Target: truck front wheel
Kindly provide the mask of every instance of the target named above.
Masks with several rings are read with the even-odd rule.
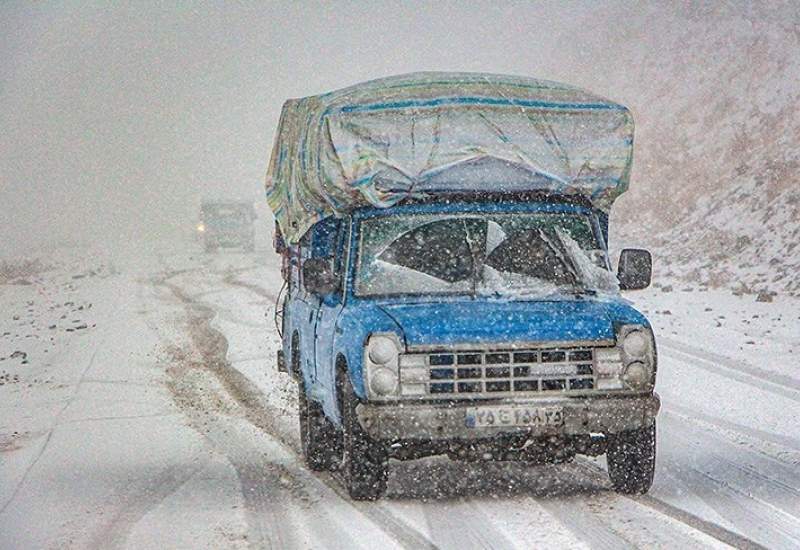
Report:
[[[333,469],[338,462],[338,455],[337,451],[339,447],[335,428],[325,416],[320,404],[308,398],[305,389],[302,378],[298,383],[298,404],[301,446],[306,465],[313,471],[323,471]]]
[[[656,449],[656,427],[655,422],[651,426],[644,428],[623,432],[610,437],[607,452],[607,459],[609,476],[615,491],[624,494],[644,494],[649,490],[653,482],[655,469]]]
[[[356,407],[358,399],[345,375],[339,386],[341,400],[343,447],[341,470],[345,486],[351,498],[355,500],[377,500],[383,495],[386,489],[388,473],[388,459],[385,447],[378,442],[373,441],[360,425],[356,412]]]

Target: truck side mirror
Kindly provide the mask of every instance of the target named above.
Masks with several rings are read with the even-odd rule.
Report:
[[[646,288],[650,285],[652,276],[652,258],[649,251],[640,249],[623,249],[620,255],[618,266],[617,275],[621,290],[638,290]]]
[[[333,270],[331,258],[309,258],[304,261],[302,269],[303,277],[303,283],[306,289],[314,294],[322,296],[333,293],[337,287],[337,281]]]

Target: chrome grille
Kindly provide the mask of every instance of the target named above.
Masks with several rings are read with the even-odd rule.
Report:
[[[527,394],[570,393],[595,389],[594,360],[594,348],[544,349],[527,350],[444,351],[404,354],[401,358],[401,393],[408,396],[423,395],[434,397],[479,397]]]

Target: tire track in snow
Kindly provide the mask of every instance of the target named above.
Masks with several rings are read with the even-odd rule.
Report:
[[[223,452],[236,470],[245,504],[246,515],[249,531],[248,542],[258,548],[271,548],[278,549],[303,547],[308,544],[308,531],[327,531],[333,539],[347,547],[352,541],[332,528],[323,515],[303,514],[307,521],[300,523],[294,521],[299,509],[306,511],[312,507],[308,504],[312,499],[303,486],[284,464],[255,451],[253,442],[243,438],[229,422],[215,422],[215,426],[210,430],[206,427],[204,435],[213,442],[215,448]]]
[[[413,499],[423,503],[420,508],[427,524],[431,539],[441,548],[515,548],[514,544],[494,522],[491,515],[478,508],[481,498],[475,495],[491,493],[493,489],[505,486],[503,475],[497,476],[491,468],[476,469],[474,464],[459,463],[440,459],[421,461],[401,462],[391,469],[387,494],[385,502],[391,503],[393,498],[405,500]]]
[[[793,453],[800,453],[800,439],[745,426],[728,420],[670,402],[662,405],[662,411],[697,425],[701,428],[710,426],[732,432],[751,440],[772,445]],[[767,454],[762,447],[756,447],[752,450]],[[741,438],[734,438],[734,443],[742,443]],[[773,458],[781,460],[781,458],[768,454]],[[797,461],[791,464],[796,465]]]
[[[236,277],[237,273],[228,272],[223,279],[224,283],[230,286],[236,286],[244,288],[265,299],[270,300],[273,304],[277,299],[277,295],[256,284],[241,280]]]
[[[793,378],[747,365],[724,356],[692,347],[677,341],[659,336],[660,348],[666,348],[677,359],[692,366],[741,382],[762,391],[768,392],[800,403],[800,381]]]
[[[169,281],[173,275],[168,273],[156,280],[154,284],[166,287],[185,306],[190,317],[190,335],[194,344],[204,357],[204,366],[218,379],[225,389],[242,407],[247,420],[273,438],[296,456],[300,456],[299,443],[294,435],[276,420],[285,414],[271,405],[261,391],[243,374],[227,363],[227,338],[211,326],[210,322],[215,313],[211,306],[197,301],[183,291],[181,287]],[[437,547],[418,531],[380,505],[371,507],[369,503],[357,503],[342,495],[341,488],[334,483],[325,482],[325,476],[309,475],[331,489],[370,520],[379,529],[385,532],[405,548],[433,548]],[[331,530],[323,530],[329,534]]]
[[[230,426],[220,425],[218,418],[208,415],[208,410],[218,403],[206,403],[205,408],[199,405],[214,398],[188,383],[189,378],[185,372],[178,378],[173,371],[173,383],[169,385],[180,407],[189,414],[193,427],[227,458],[236,471],[245,505],[249,541],[261,547],[272,548],[284,548],[296,546],[295,530],[291,526],[287,513],[292,497],[282,486],[282,469],[256,453],[256,461],[250,456],[252,449],[239,442],[230,432]],[[201,364],[192,366],[207,370],[221,384],[219,400],[224,400],[226,393],[247,411],[253,411],[252,404],[256,389],[237,383],[234,373],[243,376],[228,365],[226,359],[228,344],[224,335],[209,325],[215,314],[211,307],[193,299],[169,279],[186,272],[168,273],[155,280],[154,284],[166,287],[183,305],[188,316],[189,334],[194,348],[202,358]],[[259,420],[262,427],[274,428],[266,414],[261,414]],[[274,419],[278,411],[272,411]]]
[[[514,544],[496,528],[490,518],[485,514],[477,510],[472,499],[461,499],[457,502],[449,503],[445,506],[428,505],[423,508],[426,520],[429,526],[432,539],[443,548],[479,548],[483,549],[506,548],[515,548]]]
[[[200,378],[205,369],[214,375],[217,352],[225,353],[226,345],[215,335],[210,333],[203,337],[204,326],[213,315],[210,310],[199,306],[189,307],[190,323],[190,335],[195,347],[202,357],[200,364],[173,364],[168,371],[172,379],[168,385],[175,398],[176,403],[188,416],[192,427],[210,442],[211,446],[225,456],[236,471],[244,503],[248,530],[248,540],[259,547],[280,549],[290,547],[297,544],[286,513],[287,505],[291,499],[282,488],[276,466],[260,456],[256,465],[241,443],[230,433],[231,425],[221,425],[219,416],[225,412],[224,390],[215,393],[208,380]]]
[[[258,428],[248,421],[239,403],[232,399],[219,380],[210,373],[195,372],[177,374],[172,388],[183,402],[196,430],[204,436],[229,461],[236,471],[245,505],[249,542],[259,548],[293,548],[319,546],[316,542],[323,540],[337,548],[359,548],[357,542],[341,528],[341,522],[334,521],[321,496],[298,466],[296,457],[292,451],[268,434],[269,438],[258,438],[263,433],[250,433]],[[209,415],[211,409],[215,414]]]
[[[371,521],[392,535],[405,549],[435,549],[439,548],[434,542],[394,514],[385,504],[378,502],[355,501],[350,498],[343,486],[342,482],[335,473],[317,473],[314,477],[335,493],[344,501],[360,512]]]
[[[588,512],[584,505],[576,499],[540,499],[535,501],[567,528],[577,537],[585,542],[593,549],[612,550],[623,548],[635,548],[634,544],[610,528],[607,524]]]
[[[724,432],[714,431],[715,426],[692,422],[692,418],[666,410],[664,416],[670,423],[681,424],[687,423],[691,426],[682,426],[684,431],[696,434],[704,440],[711,440],[715,442],[714,455],[731,469],[754,478],[755,483],[750,486],[757,490],[767,483],[778,489],[791,492],[791,500],[797,511],[796,517],[800,517],[800,471],[796,462],[788,462],[765,452],[762,449],[746,446],[747,460],[742,460],[742,442],[735,439],[731,440]],[[729,452],[724,454],[717,450],[721,447],[727,447]],[[737,461],[733,461],[730,457],[736,457]],[[763,473],[770,472],[771,476]]]
[[[190,468],[173,466],[155,476],[147,479],[147,487],[128,487],[126,493],[121,499],[115,498],[113,503],[107,508],[118,508],[118,512],[112,516],[100,530],[93,535],[87,544],[88,548],[97,549],[122,548],[135,525],[151,510],[157,506],[172,494],[176,492],[197,474],[199,467]]]
[[[641,545],[636,543],[643,535],[642,523],[647,519],[639,512],[627,513],[609,512],[620,507],[616,504],[623,498],[609,489],[607,476],[584,470],[578,463],[570,462],[556,467],[560,475],[548,484],[537,489],[535,495],[527,499],[539,506],[564,526],[577,538],[585,542],[589,547],[605,549],[634,548]],[[657,533],[661,541],[667,540],[671,544],[676,544],[680,538],[682,543],[675,546],[693,546],[698,543],[673,528],[666,529],[669,523],[658,517]],[[635,519],[636,525],[632,534],[626,524],[631,523],[629,518]]]
[[[747,450],[743,452],[740,447],[715,434],[686,424],[680,419],[667,414],[665,418],[667,428],[684,450],[679,459],[662,453],[668,475],[682,483],[708,506],[733,525],[746,527],[752,534],[748,538],[757,538],[769,546],[800,546],[800,476],[796,470],[775,470],[775,459]],[[763,472],[774,472],[784,480],[780,480]],[[662,500],[663,505],[672,506]],[[690,459],[686,460],[686,450]]]
[[[649,494],[637,496],[618,495],[619,498],[623,498],[648,507],[661,514],[703,533],[708,536],[732,547],[742,549],[765,550],[765,547],[748,537],[702,518],[683,509],[679,508]],[[576,461],[574,466],[586,475],[602,484],[607,483],[607,473],[602,468],[586,459],[581,458]]]

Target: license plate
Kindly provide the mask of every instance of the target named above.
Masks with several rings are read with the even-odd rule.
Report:
[[[494,406],[490,407],[478,407],[466,409],[466,426],[470,428],[485,427],[531,426],[536,427],[542,427],[551,426],[555,427],[562,426],[564,422],[563,411],[561,407],[508,406]]]

